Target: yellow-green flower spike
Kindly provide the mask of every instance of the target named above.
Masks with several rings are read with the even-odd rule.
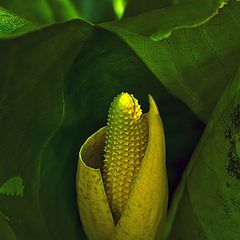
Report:
[[[147,145],[148,137],[148,127],[145,115],[143,115],[139,104],[132,94],[122,93],[115,97],[111,105],[109,112],[107,126],[106,141],[104,150],[105,152],[104,158],[103,175],[104,185],[107,197],[114,219],[115,223],[117,223],[121,216],[128,199],[135,179],[141,164],[141,160],[143,159]]]

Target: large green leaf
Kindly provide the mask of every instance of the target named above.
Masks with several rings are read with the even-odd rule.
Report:
[[[171,232],[169,230],[165,237],[170,233],[170,237],[165,239],[176,239],[180,240],[197,239],[225,239],[234,240],[238,239],[240,235],[240,231],[238,227],[240,223],[239,201],[240,195],[239,189],[240,185],[240,176],[239,172],[240,166],[240,140],[239,136],[240,132],[240,70],[233,81],[227,87],[217,105],[206,128],[201,140],[196,149],[182,181],[174,201],[172,207],[169,217],[169,226],[172,224]]]
[[[34,28],[34,25],[30,22],[25,19],[20,17],[5,9],[1,7],[0,8],[0,36],[8,35],[13,34],[20,33],[18,32],[28,31]]]
[[[59,173],[59,167],[51,173],[53,177],[44,182],[41,177],[46,170],[42,163],[44,152],[50,140],[61,124],[64,113],[63,79],[75,56],[90,32],[90,26],[78,21],[66,24],[56,25],[15,38],[0,40],[0,77],[1,81],[0,92],[0,123],[1,129],[0,152],[0,185],[2,185],[0,193],[0,209],[5,216],[2,228],[6,229],[10,227],[18,239],[53,239],[55,233],[49,230],[49,225],[44,218],[41,197],[41,189],[48,189],[55,180],[54,173]],[[70,202],[59,214],[70,226],[66,229],[60,228],[64,233],[61,239],[66,239],[70,231],[73,239],[77,239],[81,233],[80,225],[70,223],[77,223],[78,216],[73,204]],[[55,216],[51,213],[58,209],[56,200],[55,205],[48,213],[47,219],[54,223]],[[17,193],[22,183],[10,180],[17,177],[22,180],[24,186],[23,197]],[[59,198],[72,197],[74,188],[70,188],[71,194],[64,193],[64,187],[61,185],[63,195]],[[65,210],[69,210],[68,214],[62,215]],[[50,196],[44,196],[50,201]],[[12,234],[7,229],[7,234]],[[55,188],[55,192],[60,188]]]
[[[223,1],[213,1],[216,5],[211,5],[210,1],[201,7],[196,6],[202,1],[183,1],[181,5],[182,9],[180,12],[179,6],[175,5],[131,18],[127,18],[117,22],[105,23],[100,25],[119,35],[136,53],[169,91],[187,104],[197,116],[206,122],[210,115],[213,108],[228,82],[234,77],[237,67],[240,62],[239,47],[240,32],[239,19],[240,3],[232,0],[226,6],[221,9],[217,10]],[[160,38],[167,38],[161,41],[155,42],[144,36],[152,33],[155,29],[161,31]],[[212,14],[216,14],[219,10],[219,13],[209,21],[202,25],[202,23],[208,20]],[[186,28],[185,22],[190,21],[192,28]],[[190,15],[187,13],[196,11],[199,11],[198,15]],[[152,17],[153,20],[149,24],[148,17]],[[194,27],[196,23],[201,25],[198,27]],[[195,20],[192,23],[192,16]],[[158,18],[158,23],[154,23]],[[201,15],[201,19],[197,17]]]
[[[226,4],[226,0],[211,0],[213,1],[205,0],[198,1],[190,0],[180,1],[176,4],[149,11],[136,16],[125,18],[121,20],[102,24],[103,27],[110,30],[115,31],[120,34],[127,33],[132,33],[144,36],[148,36],[155,40],[161,40],[171,35],[172,31],[181,28],[188,28],[195,27],[202,24],[217,14],[218,10]]]

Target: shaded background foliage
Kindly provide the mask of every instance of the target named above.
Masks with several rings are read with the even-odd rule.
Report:
[[[165,128],[167,148],[167,163],[171,201],[183,171],[203,131],[205,124],[213,122],[212,111],[227,85],[235,76],[239,63],[239,39],[240,4],[232,0],[222,9],[223,1],[202,1],[198,3],[192,0],[166,1],[106,1],[80,1],[10,1],[0,0],[0,29],[0,124],[1,128],[0,155],[0,185],[13,176],[21,176],[24,184],[24,197],[0,194],[0,231],[3,235],[3,239],[57,239],[85,239],[77,211],[75,191],[75,175],[79,148],[86,138],[105,124],[109,105],[114,96],[123,90],[133,93],[143,107],[144,113],[148,111],[147,95],[151,94],[157,102]],[[187,209],[193,199],[189,195],[204,194],[203,188],[197,189],[198,182],[190,177],[193,187],[186,192],[187,170],[174,199],[170,212],[165,237],[169,235],[171,239],[177,239],[180,231],[193,221],[196,227],[192,232],[182,231],[181,237],[185,239],[202,239],[212,233],[205,229],[199,229],[198,221],[191,218],[183,222],[182,216],[188,212],[193,217],[193,208]],[[196,203],[200,210],[203,204],[201,200]],[[192,162],[199,162],[198,158],[193,156]],[[192,175],[201,178],[202,170],[198,174]],[[123,16],[122,20],[112,21]],[[173,232],[169,232],[173,223]],[[125,13],[121,12],[126,5]],[[197,149],[201,149],[201,141]]]

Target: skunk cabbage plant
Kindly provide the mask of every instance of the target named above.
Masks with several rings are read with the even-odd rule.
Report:
[[[122,93],[113,100],[109,113],[107,126],[99,130],[86,140],[80,151],[78,167],[77,180],[78,205],[81,218],[85,230],[89,239],[141,239],[145,240],[155,239],[156,233],[165,218],[167,207],[168,189],[165,160],[165,142],[162,122],[159,115],[157,107],[152,97],[149,97],[150,111],[146,114],[141,114],[140,106],[137,101],[133,96],[126,93]]]
[[[240,1],[236,0],[74,0],[14,0],[0,0],[0,240],[51,240],[108,239],[156,239],[160,240],[225,239],[233,240],[240,239],[240,149],[240,123],[240,76],[239,72],[240,56]],[[161,119],[158,114],[158,108],[161,113]]]

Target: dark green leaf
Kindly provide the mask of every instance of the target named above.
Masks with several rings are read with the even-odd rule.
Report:
[[[60,159],[55,158],[59,164],[52,170],[49,180],[42,178],[48,169],[43,164],[44,152],[63,120],[64,112],[63,80],[77,52],[81,47],[92,29],[87,25],[79,21],[66,24],[56,25],[13,39],[0,40],[0,98],[0,122],[1,130],[0,151],[0,185],[4,186],[0,194],[0,209],[9,221],[0,225],[6,232],[9,224],[19,240],[38,239],[54,239],[56,235],[60,235],[59,239],[67,239],[70,233],[71,239],[80,239],[81,230],[74,201],[69,201],[62,210],[58,213],[59,205],[58,200],[73,199],[74,193],[74,181],[71,187],[65,191],[65,183],[61,187],[59,176],[55,173],[67,175],[68,173]],[[15,187],[8,180],[16,176],[22,177],[24,187],[23,198],[10,193],[18,192],[19,185],[16,180]],[[52,208],[44,214],[42,197],[50,202],[54,201]],[[59,228],[56,234],[51,228],[51,224],[58,226],[58,219],[65,220],[65,228]],[[44,191],[49,190],[57,182],[51,193],[55,193],[54,197],[44,195]],[[60,190],[63,197],[55,194]],[[53,164],[55,159],[51,159],[48,164]],[[67,161],[77,162],[69,157]],[[74,171],[70,173],[73,178]]]
[[[97,23],[106,21],[110,21],[116,19],[116,16],[113,9],[113,6],[112,1],[114,0],[100,0],[102,1],[96,0],[73,0],[73,1],[77,8],[81,18],[82,18],[93,23]]]
[[[147,12],[153,10],[159,9],[174,4],[175,0],[136,0],[129,0],[128,2],[125,10],[124,17],[128,17],[133,16]]]
[[[1,239],[6,240],[4,239],[9,240],[16,240],[16,236],[13,231],[9,224],[8,223],[9,220],[1,211],[0,209],[0,227]]]
[[[176,23],[179,29],[174,31],[166,40],[155,42],[146,37],[135,33],[142,33],[145,29],[145,25],[148,32],[148,20],[144,20],[140,15],[135,17],[145,23],[141,31],[137,32],[141,27],[131,22],[132,18],[122,20],[122,22],[107,23],[102,26],[118,34],[137,54],[168,90],[187,104],[196,115],[201,119],[207,122],[213,108],[228,82],[232,80],[236,72],[237,67],[240,62],[239,48],[240,30],[239,19],[240,3],[235,1],[230,1],[227,6],[219,10],[219,14],[206,23],[198,27],[186,29],[176,17],[175,6],[168,7],[169,15],[164,15],[165,8],[158,10],[163,13],[159,15],[159,24],[167,23],[168,24]],[[184,10],[177,14],[177,16],[186,20],[191,20],[186,12],[191,6],[199,11],[201,9],[192,3],[192,5],[185,5]],[[170,25],[166,25],[168,29],[164,26],[164,32],[172,31]],[[209,8],[204,14],[216,11],[216,8]],[[208,9],[208,5],[204,6]]]
[[[103,27],[112,31],[128,33],[128,32],[144,36],[148,36],[155,40],[161,40],[170,36],[173,30],[181,28],[191,27],[195,27],[202,24],[208,20],[212,17],[217,14],[219,8],[223,7],[226,1],[224,0],[214,0],[210,2],[209,0],[203,0],[199,1],[191,0],[181,1],[177,4],[174,4],[168,7],[158,9],[141,14],[133,17],[125,18],[121,20],[108,23],[102,24]]]
[[[234,240],[239,238],[240,232],[238,227],[240,223],[240,194],[239,190],[240,184],[240,176],[239,172],[240,166],[240,141],[239,137],[240,133],[240,68],[233,82],[229,84],[214,111],[199,144],[195,151],[176,195],[170,212],[168,224],[172,226],[169,239],[187,240],[190,239],[225,239]]]

